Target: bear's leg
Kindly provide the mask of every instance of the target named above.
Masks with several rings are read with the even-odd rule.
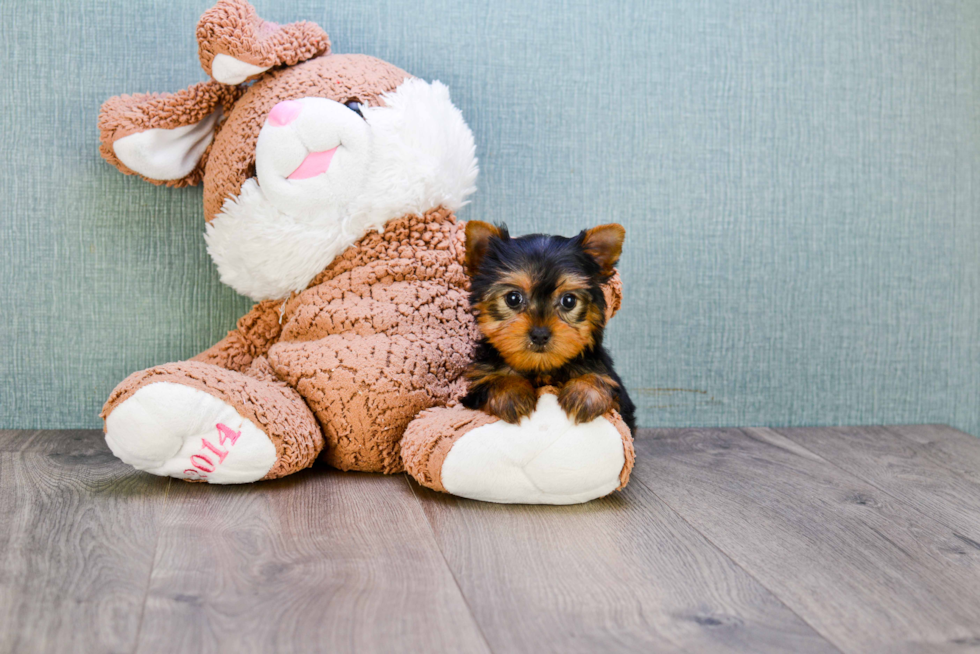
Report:
[[[326,463],[341,470],[398,473],[403,471],[400,442],[406,426],[424,409],[446,405],[451,397],[461,391],[462,381],[458,379],[466,363],[466,356],[453,350],[455,343],[447,338],[410,338],[400,335],[373,334],[369,335],[344,334],[330,335],[315,341],[280,342],[269,349],[268,360],[278,377],[295,388],[307,401],[323,429],[326,446],[323,457]]]
[[[619,415],[611,412],[588,423],[576,425],[562,411],[553,392],[540,394],[536,411],[515,426],[483,413],[461,407],[429,409],[409,424],[401,443],[405,468],[422,486],[468,498],[499,503],[570,504],[585,502],[608,494],[625,486],[633,465],[634,455],[631,435]]]
[[[280,477],[310,466],[324,446],[319,425],[304,401],[294,390],[276,379],[264,358],[254,360],[247,374],[196,361],[172,363],[135,373],[122,382],[112,393],[103,410],[107,443],[114,454],[127,464],[154,474],[219,484],[243,483]]]

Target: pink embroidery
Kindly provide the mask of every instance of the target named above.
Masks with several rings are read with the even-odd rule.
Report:
[[[191,462],[194,467],[206,473],[211,473],[216,469],[214,464],[204,455],[197,454],[190,457]],[[207,463],[207,468],[202,462]],[[196,458],[199,461],[195,461]]]
[[[217,455],[219,459],[218,464],[222,463],[228,454],[228,450],[221,450],[219,449],[206,439],[202,438],[202,446]]]
[[[234,446],[241,435],[241,431],[236,431],[219,422],[216,426],[218,433],[219,445],[223,446],[227,445],[227,449],[222,449],[205,438],[201,438],[202,446],[201,453],[190,456],[190,462],[195,467],[186,469],[184,473],[189,479],[206,482],[208,473],[212,473],[222,464],[229,453],[230,448]],[[207,456],[206,451],[216,455],[218,459],[216,464]]]
[[[226,440],[231,440],[231,444],[234,445],[241,434],[241,432],[236,432],[231,429],[222,423],[218,423],[217,427],[219,434],[219,444],[224,445]]]

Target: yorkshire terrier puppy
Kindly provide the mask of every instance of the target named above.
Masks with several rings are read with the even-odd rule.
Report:
[[[601,286],[609,279],[620,256],[625,230],[620,224],[609,224],[586,230],[572,238],[536,234],[511,238],[506,227],[470,220],[466,225],[466,270],[471,279],[471,306],[475,309],[482,336],[467,374],[471,387],[461,403],[468,408],[482,410],[513,424],[536,409],[538,388],[550,385],[559,389],[558,403],[575,423],[588,422],[612,409],[617,409],[632,433],[635,429],[634,407],[603,345],[606,303]]]

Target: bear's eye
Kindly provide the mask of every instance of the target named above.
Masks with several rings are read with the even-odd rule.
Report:
[[[571,310],[576,306],[577,302],[577,297],[570,293],[565,293],[561,298],[560,302],[562,307],[567,310]]]
[[[353,111],[363,118],[364,117],[362,111],[361,107],[361,103],[357,101],[350,101],[344,104]]]
[[[515,309],[519,307],[523,302],[523,296],[520,292],[516,291],[509,291],[505,296],[505,302],[510,309]]]

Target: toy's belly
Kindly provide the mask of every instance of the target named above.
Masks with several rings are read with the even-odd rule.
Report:
[[[346,469],[397,471],[400,467],[396,445],[409,421],[424,409],[448,404],[466,392],[462,375],[469,362],[478,332],[470,311],[466,289],[415,260],[404,263],[388,261],[355,269],[308,289],[286,304],[281,337],[268,353],[268,360],[278,378],[295,388],[307,401],[324,430],[332,465]],[[365,453],[386,454],[380,459]]]

